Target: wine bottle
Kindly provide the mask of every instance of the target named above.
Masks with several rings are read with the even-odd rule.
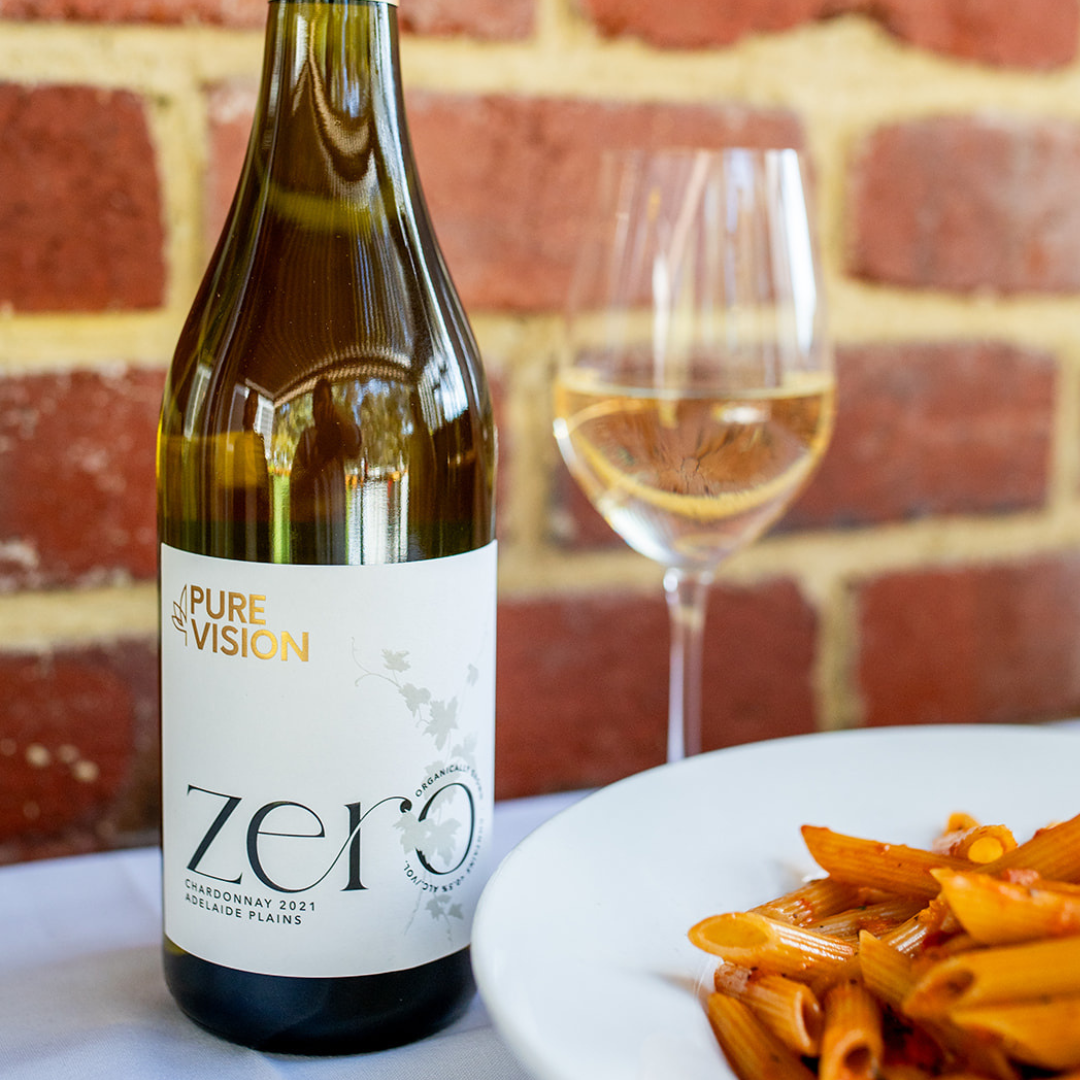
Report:
[[[474,991],[467,943],[492,831],[495,563],[493,491],[495,440],[489,394],[471,331],[440,254],[420,188],[404,119],[395,0],[270,0],[261,88],[246,159],[227,222],[179,339],[165,388],[158,441],[162,712],[164,963],[167,984],[184,1013],[226,1039],[270,1051],[327,1054],[382,1048],[425,1036],[462,1013]]]

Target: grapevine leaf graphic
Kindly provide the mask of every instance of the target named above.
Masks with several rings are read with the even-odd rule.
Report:
[[[427,844],[430,831],[430,825],[427,821],[421,822],[412,812],[401,815],[394,823],[393,827],[401,833],[400,840],[405,851],[418,850],[423,850]]]
[[[461,743],[453,745],[451,751],[451,756],[461,759],[467,764],[475,767],[476,763],[475,755],[477,744],[477,737],[475,733],[467,736],[465,740]]]
[[[417,687],[410,683],[400,687],[399,691],[411,713],[415,716],[419,711],[420,707],[430,701],[431,697],[430,691],[426,689]]]
[[[454,839],[457,832],[460,827],[460,823],[452,819],[436,824],[432,824],[426,841],[429,851],[434,850],[440,857],[449,862],[455,854]]]
[[[450,737],[451,733],[457,726],[457,699],[453,698],[449,703],[437,701],[430,702],[430,711],[431,715],[425,727],[425,733],[434,736],[437,749],[442,750]]]
[[[433,917],[437,918],[446,914],[445,907],[448,901],[448,897],[438,896],[432,896],[426,905],[427,909],[431,913]]]
[[[451,770],[460,770],[464,766],[475,769],[479,738],[476,734],[459,735],[456,742],[451,742],[458,729],[458,696],[446,700],[434,699],[430,689],[402,679],[401,674],[412,670],[408,650],[382,649],[382,672],[371,670],[364,663],[354,640],[353,653],[355,662],[362,672],[356,683],[373,677],[395,688],[419,733],[431,740],[440,757],[426,767],[426,775],[433,781]],[[432,866],[459,864],[465,859],[459,849],[463,825],[451,816],[453,800],[435,799],[444,789],[440,788],[427,800],[424,820],[412,812],[401,813],[393,823],[406,855],[416,854],[427,872],[439,874]],[[451,919],[462,920],[466,917],[461,903],[450,904],[450,896],[434,895],[427,898],[426,909],[434,919],[443,920],[449,934]],[[479,683],[480,671],[474,663],[465,666],[463,684],[471,688]],[[420,893],[414,912],[420,912],[424,894]],[[436,883],[426,875],[422,880],[432,886]]]

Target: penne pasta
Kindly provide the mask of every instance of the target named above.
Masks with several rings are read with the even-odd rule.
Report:
[[[1080,993],[1080,936],[1022,944],[981,949],[955,955],[935,964],[919,979],[904,1003],[904,1011],[913,1016],[930,1016],[951,1015],[957,1009],[982,1004],[1018,1001]]]
[[[803,926],[809,926],[837,913],[856,906],[860,901],[862,890],[855,886],[826,877],[811,880],[787,894],[752,909],[753,913]]]
[[[904,1061],[884,1063],[880,1071],[880,1077],[884,1080],[946,1080],[939,1073],[932,1071],[928,1068],[910,1064]],[[975,1080],[974,1076],[969,1079]]]
[[[884,1051],[880,1006],[859,979],[848,979],[829,988],[824,1001],[824,1025],[821,1038],[821,1051],[818,1070],[819,1080],[872,1080],[879,1070]]]
[[[979,1006],[956,1010],[952,1015],[953,1022],[966,1029],[997,1038],[1009,1054],[1023,1063],[1047,1069],[1080,1069],[1080,995],[1038,1003],[1026,1002]]]
[[[1042,887],[1037,882],[1028,885],[992,878],[985,874],[942,871],[932,871],[941,884],[944,897],[961,925],[977,941],[984,944],[1003,944],[1080,933],[1080,890],[1072,892]]]
[[[982,868],[985,873],[996,875],[1007,869],[1022,868],[1035,870],[1045,878],[1066,882],[1080,882],[1080,814],[1069,820],[1039,831],[1030,839]]]
[[[865,986],[899,1017],[904,1017],[904,1002],[917,984],[912,959],[867,933],[860,936],[859,957]],[[990,1076],[1008,1080],[1014,1076],[1014,1071],[999,1048],[988,1044],[957,1027],[948,1020],[932,1020],[921,1023],[921,1030],[938,1048],[942,1060],[983,1077]]]
[[[808,985],[785,976],[776,974],[764,974],[722,963],[717,969],[714,978],[715,989],[736,998],[749,1006],[758,1018],[790,1049],[802,1056],[817,1056],[819,1050],[823,1015],[820,1002]]]
[[[861,931],[866,930],[878,935],[893,929],[919,913],[924,907],[923,900],[906,897],[894,897],[887,900],[841,911],[814,924],[810,928],[820,933],[852,940],[857,939]]]
[[[990,863],[1018,846],[1011,831],[1004,825],[974,825],[947,833],[937,839],[932,846],[932,850],[939,853],[961,857],[978,864]]]
[[[977,819],[965,812],[953,812],[949,816],[945,827],[942,834],[943,836],[979,827],[980,823]]]
[[[722,993],[714,992],[707,998],[707,1014],[718,1041],[733,1070],[741,1080],[814,1080],[814,1075],[793,1051],[788,1049],[754,1014],[746,1004]]]
[[[929,871],[940,868],[960,870],[970,869],[971,863],[964,859],[896,844],[890,844],[847,836],[822,827],[803,826],[802,834],[812,857],[831,876],[838,880],[904,896],[930,898],[937,895],[940,886]]]
[[[819,999],[824,997],[830,988],[840,982],[846,981],[859,976],[860,970],[858,957],[857,953],[846,960],[837,965],[823,966],[808,975],[798,977],[805,978]]]
[[[700,948],[731,963],[760,968],[779,974],[805,974],[818,969],[835,965],[855,955],[855,949],[852,943],[749,912],[717,915],[704,920],[690,929],[690,940]]]
[[[909,957],[865,931],[860,937],[859,962],[864,985],[893,1010],[899,1012],[905,999],[915,986],[915,978],[912,972],[912,963]]]
[[[954,814],[930,850],[857,838],[813,825],[802,829],[809,852],[828,875],[750,911],[712,915],[690,928],[690,939],[720,959],[708,1005],[710,1020],[739,1080],[805,1080],[808,1065],[824,1080],[1080,1080],[1080,816],[1040,832],[1021,845],[1005,826],[984,826],[967,816]]]
[[[882,935],[884,941],[906,955],[912,955],[923,949],[927,942],[943,934],[952,932],[956,924],[955,918],[947,904],[938,898],[934,898],[926,906],[910,919]]]

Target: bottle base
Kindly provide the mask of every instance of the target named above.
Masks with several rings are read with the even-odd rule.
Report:
[[[476,990],[468,948],[417,968],[374,975],[337,978],[302,978],[264,975],[223,967],[185,953],[166,941],[164,953],[165,982],[181,1010],[197,1025],[225,1040],[265,1052],[317,1056],[345,1055],[386,1049],[424,1038],[453,1022],[466,1010]]]

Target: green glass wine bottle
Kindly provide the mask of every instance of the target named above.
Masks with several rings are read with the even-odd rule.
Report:
[[[243,171],[225,227],[179,340],[165,389],[158,440],[162,710],[164,962],[167,984],[182,1009],[199,1024],[227,1039],[266,1050],[315,1054],[377,1049],[422,1037],[460,1015],[474,992],[467,944],[492,832],[495,584],[494,500],[495,439],[489,395],[475,343],[437,246],[418,180],[405,123],[394,0],[271,0],[261,90]]]

